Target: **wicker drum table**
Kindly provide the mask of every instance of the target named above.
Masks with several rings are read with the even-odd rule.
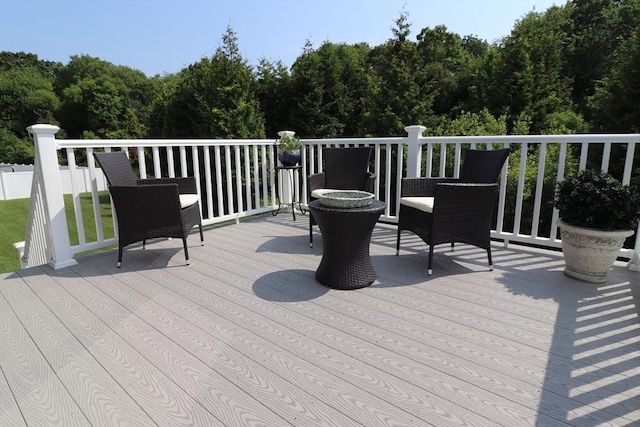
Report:
[[[350,208],[343,208],[331,207],[323,205],[320,200],[315,200],[308,205],[320,229],[323,243],[323,256],[315,276],[319,283],[331,288],[347,290],[360,288],[368,286],[376,280],[376,274],[371,263],[369,249],[370,240],[373,229],[379,217],[385,209],[385,203],[375,200],[369,206]]]

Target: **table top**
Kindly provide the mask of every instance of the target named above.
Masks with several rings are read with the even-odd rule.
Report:
[[[320,199],[310,202],[308,206],[310,210],[314,210],[326,212],[355,213],[377,213],[381,212],[385,209],[386,205],[384,202],[377,200],[373,200],[371,204],[366,206],[358,207],[343,208],[333,207],[322,205]]]

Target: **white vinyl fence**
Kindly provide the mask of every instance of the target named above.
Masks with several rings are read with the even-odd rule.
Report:
[[[31,165],[3,165],[0,168],[0,200],[7,200],[29,198],[31,194],[34,167]],[[80,192],[91,192],[91,180],[88,167],[80,167],[76,169],[76,180],[78,184]],[[72,194],[71,174],[68,168],[64,166],[60,168],[60,175],[64,194]],[[97,181],[98,191],[107,190],[106,181],[100,169],[97,176]]]

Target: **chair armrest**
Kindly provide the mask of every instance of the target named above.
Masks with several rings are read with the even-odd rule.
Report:
[[[375,191],[375,186],[376,174],[372,172],[367,172],[367,175],[365,179],[364,190],[370,193],[374,193]]]
[[[462,182],[458,179],[449,177],[420,177],[418,178],[402,178],[401,185],[401,197],[434,197],[436,192],[436,188],[438,184],[447,183],[457,183]]]
[[[326,181],[326,177],[325,173],[317,173],[308,176],[308,182],[307,180],[309,194],[313,191],[317,189],[325,188]]]
[[[177,184],[180,194],[197,194],[197,188],[195,178],[191,177],[177,177],[175,178],[160,178],[138,179],[137,181],[138,185],[158,185]]]

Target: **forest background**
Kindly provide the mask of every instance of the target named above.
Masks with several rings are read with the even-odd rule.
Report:
[[[25,127],[41,122],[61,126],[60,138],[275,138],[279,130],[290,129],[302,138],[404,136],[404,125],[417,124],[427,126],[426,135],[475,135],[597,133],[640,133],[640,0],[574,0],[541,12],[532,11],[516,22],[509,35],[491,44],[472,35],[462,36],[448,31],[445,25],[422,29],[415,38],[410,37],[409,16],[402,11],[392,24],[390,38],[382,45],[322,43],[318,48],[308,42],[289,70],[279,61],[262,60],[251,68],[241,54],[236,33],[229,26],[213,56],[198,60],[177,73],[147,77],[143,72],[86,55],[72,56],[67,64],[40,60],[36,55],[24,52],[0,52],[0,163],[33,163],[34,149]]]

